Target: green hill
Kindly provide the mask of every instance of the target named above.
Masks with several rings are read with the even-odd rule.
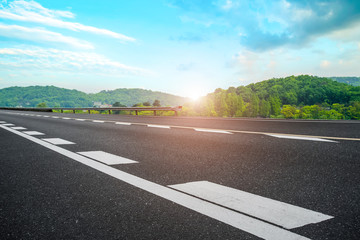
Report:
[[[24,107],[34,107],[38,104],[44,102],[50,107],[92,107],[94,102],[100,102],[103,104],[112,104],[119,101],[122,105],[131,106],[134,104],[148,101],[152,104],[155,99],[159,99],[162,106],[172,106],[181,105],[188,99],[177,96],[160,92],[154,92],[149,90],[137,89],[118,89],[111,91],[104,91],[94,94],[87,94],[83,92],[75,90],[71,90],[63,88],[59,88],[54,86],[31,86],[29,87],[12,87],[0,89],[0,106],[11,107],[21,106]]]
[[[62,107],[76,107],[81,106],[88,107],[92,106],[92,102],[87,94],[76,90],[72,90],[50,86],[32,86],[28,87],[15,87],[5,88],[0,90],[0,106],[11,107],[21,106],[24,107],[34,107],[41,102],[45,102],[49,107],[53,107],[57,106]]]
[[[360,86],[360,77],[331,77],[329,78],[335,81],[348,84],[354,86]]]
[[[148,90],[138,89],[115,89],[117,90],[106,91],[102,91],[98,93],[94,94],[89,94],[89,96],[93,101],[106,103],[111,104],[115,102],[120,102],[120,103],[128,106],[132,106],[133,104],[140,103],[148,102],[152,104],[155,99],[159,100],[162,106],[176,106],[181,105],[188,99],[181,97],[165,93]]]
[[[182,114],[187,115],[213,116],[228,117],[265,117],[288,118],[317,119],[360,119],[360,88],[326,78],[304,75],[299,76],[292,76],[284,78],[277,78],[247,85],[248,86],[231,87],[226,90],[220,88],[209,94],[200,101],[196,103],[185,105]]]

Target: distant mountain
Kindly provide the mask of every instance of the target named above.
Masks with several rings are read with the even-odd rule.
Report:
[[[328,77],[331,79],[335,81],[348,84],[354,86],[360,86],[360,77]]]
[[[162,106],[176,106],[180,105],[189,100],[185,98],[161,92],[141,89],[126,89],[122,88],[114,90],[106,91],[102,91],[98,93],[94,94],[88,94],[92,101],[101,102],[111,104],[115,102],[120,102],[120,103],[128,106],[132,106],[133,104],[146,102],[153,103],[155,99],[159,100]]]
[[[159,99],[162,106],[174,106],[181,105],[188,100],[186,98],[160,92],[154,92],[150,90],[136,89],[118,89],[110,91],[104,91],[94,94],[87,94],[81,91],[73,90],[51,86],[32,86],[28,87],[12,87],[0,89],[0,106],[14,107],[18,106],[27,107],[34,107],[41,102],[45,102],[50,107],[92,107],[94,102],[100,102],[103,104],[112,104],[119,101],[122,105],[131,106],[137,103],[142,103],[147,101],[152,104],[155,99]]]

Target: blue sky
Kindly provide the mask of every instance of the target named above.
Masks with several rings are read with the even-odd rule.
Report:
[[[13,86],[52,85],[89,92],[95,92],[120,88],[142,88],[193,97],[211,92],[220,87],[225,89],[231,86],[238,86],[273,78],[304,74],[320,76],[360,76],[360,1],[330,0],[278,0],[274,1],[256,0],[160,0],[149,1],[105,0],[100,1],[86,0],[64,0],[10,1],[0,0],[0,88]]]

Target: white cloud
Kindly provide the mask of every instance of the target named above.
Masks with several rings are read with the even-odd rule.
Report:
[[[291,19],[296,22],[301,22],[314,16],[314,12],[310,9],[294,9],[291,13],[292,17]]]
[[[135,39],[109,30],[84,25],[79,23],[73,22],[64,21],[60,18],[73,18],[76,16],[74,14],[68,11],[51,10],[43,7],[38,3],[34,1],[26,1],[21,0],[17,1],[13,1],[6,6],[0,5],[0,18],[9,19],[19,21],[39,23],[45,25],[55,27],[68,29],[74,31],[84,31],[96,34],[109,36],[124,41],[135,41]]]
[[[226,0],[223,6],[222,5],[222,9],[227,10],[228,10],[234,7],[234,5],[233,1],[229,0]]]
[[[54,49],[37,48],[29,49],[7,48],[2,48],[0,51],[0,57],[2,60],[0,63],[0,68],[4,67],[8,69],[11,68],[20,68],[24,70],[28,69],[32,70],[36,69],[41,70],[62,71],[71,73],[76,72],[100,74],[108,74],[116,76],[120,74],[141,75],[148,73],[146,70],[140,68],[128,66],[118,62],[109,59],[102,55],[86,52],[76,52]]]
[[[339,40],[345,42],[357,42],[360,37],[360,21],[357,22],[344,28],[336,30],[324,36],[332,39]]]
[[[331,62],[327,60],[323,60],[320,65],[322,68],[326,68],[330,67],[331,63]]]
[[[38,28],[32,28],[15,25],[5,25],[0,23],[0,36],[11,38],[15,38],[32,41],[38,42],[42,42],[59,43],[66,44],[77,48],[88,49],[92,49],[94,48],[92,44],[86,41],[80,40],[76,38],[65,36],[59,33],[54,32]]]

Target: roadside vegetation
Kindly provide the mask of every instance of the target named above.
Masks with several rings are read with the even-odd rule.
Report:
[[[275,118],[302,119],[360,119],[360,87],[334,81],[328,78],[324,78],[306,75],[272,79],[245,86],[231,87],[226,90],[219,88],[196,102],[190,102],[184,105],[181,115],[186,116],[202,116],[225,117],[252,117]]]
[[[183,105],[183,110],[178,113],[182,116],[229,117],[253,117],[299,119],[330,119],[334,120],[347,119],[355,119],[360,120],[360,93],[359,78],[350,77],[325,78],[305,75],[276,78],[239,87],[230,87],[226,90],[220,88],[196,101],[189,101]],[[36,86],[27,88],[14,87],[0,90],[0,106],[46,107],[92,107],[98,101],[106,106],[121,107],[131,106],[136,107],[160,107],[165,98],[165,106],[172,106],[181,105],[186,99],[172,95],[140,89],[119,89],[112,91],[103,91],[97,94],[87,94],[78,91],[59,88],[51,86],[43,87]],[[135,111],[113,111],[113,114],[119,114],[136,115]],[[173,116],[173,112],[157,111],[158,116]],[[139,111],[137,115],[153,115],[153,111]],[[108,114],[108,111],[92,110],[91,113]],[[76,113],[89,113],[86,111],[76,111]],[[169,104],[171,102],[176,104]]]

